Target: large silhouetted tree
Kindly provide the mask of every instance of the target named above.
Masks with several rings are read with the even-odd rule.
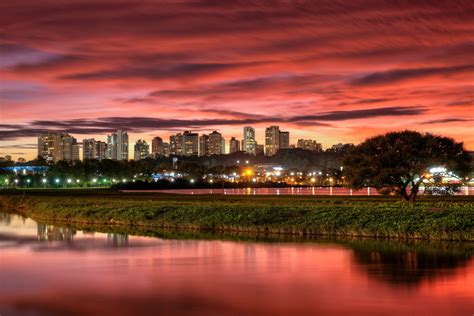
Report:
[[[364,186],[373,186],[380,190],[389,188],[399,194],[404,200],[414,202],[420,186],[425,178],[429,177],[429,168],[436,166],[443,166],[460,177],[466,176],[470,171],[470,156],[464,149],[462,143],[457,143],[453,139],[429,134],[423,134],[412,131],[405,131],[401,132],[394,132],[368,139],[346,154],[343,160],[346,179],[353,188],[360,188]]]

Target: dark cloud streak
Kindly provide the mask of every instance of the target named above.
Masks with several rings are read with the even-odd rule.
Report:
[[[60,131],[75,134],[102,134],[119,129],[125,129],[132,132],[140,132],[157,130],[184,129],[202,128],[207,126],[261,124],[262,123],[292,123],[298,125],[300,122],[302,126],[314,125],[312,126],[333,126],[326,122],[333,122],[367,118],[372,118],[388,116],[410,116],[422,114],[426,109],[419,107],[390,107],[386,108],[367,109],[348,111],[337,111],[325,112],[314,115],[287,117],[277,117],[261,116],[239,112],[217,110],[216,113],[233,115],[237,117],[233,119],[165,119],[141,117],[106,117],[94,119],[77,119],[61,121],[38,120],[30,122],[28,126],[1,124],[0,139],[4,140],[25,137],[32,137],[50,131]]]

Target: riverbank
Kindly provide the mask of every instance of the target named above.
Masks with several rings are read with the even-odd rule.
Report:
[[[144,194],[128,194],[105,190],[20,190],[0,192],[0,206],[3,210],[19,213],[34,219],[45,220],[61,223],[69,223],[132,227],[143,227],[151,230],[166,228],[212,231],[247,232],[263,234],[316,235],[441,240],[474,241],[474,198],[469,196],[445,198],[422,198],[413,206],[408,206],[396,198],[384,197],[274,196],[197,196],[142,193]]]

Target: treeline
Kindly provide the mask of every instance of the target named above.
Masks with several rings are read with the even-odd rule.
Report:
[[[103,175],[109,177],[131,177],[138,174],[149,174],[175,170],[189,175],[220,174],[237,171],[243,166],[252,166],[258,164],[273,164],[280,165],[286,169],[309,170],[314,169],[319,170],[340,169],[343,155],[350,148],[345,148],[336,152],[317,152],[300,149],[282,149],[275,155],[270,157],[262,155],[255,156],[240,152],[224,155],[216,155],[204,157],[191,156],[149,158],[137,161],[118,161],[106,159],[101,161],[95,160],[75,161],[71,162],[65,161],[60,161],[54,164],[47,164],[45,160],[40,158],[24,163],[15,163],[11,161],[0,161],[0,167],[26,166],[48,166],[47,175],[57,177],[66,177],[85,178],[89,176]],[[177,162],[173,162],[173,158],[177,158]]]

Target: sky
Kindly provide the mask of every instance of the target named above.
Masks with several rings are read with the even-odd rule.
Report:
[[[391,131],[408,129],[444,135],[463,142],[468,150],[474,150],[474,1],[438,0],[432,1],[344,0],[280,1],[162,0],[158,1],[82,0],[5,0],[0,2],[0,154],[31,159],[36,156],[36,136],[48,130],[69,132],[80,140],[91,137],[105,141],[107,133],[119,128],[128,130],[132,144],[141,137],[149,142],[154,135],[168,139],[170,134],[190,129],[203,134],[218,129],[228,141],[232,135],[241,140],[243,125],[256,127],[257,141],[263,143],[265,126],[276,125],[290,132],[291,144],[302,138],[315,139],[326,147],[336,143],[359,143],[368,137]]]

